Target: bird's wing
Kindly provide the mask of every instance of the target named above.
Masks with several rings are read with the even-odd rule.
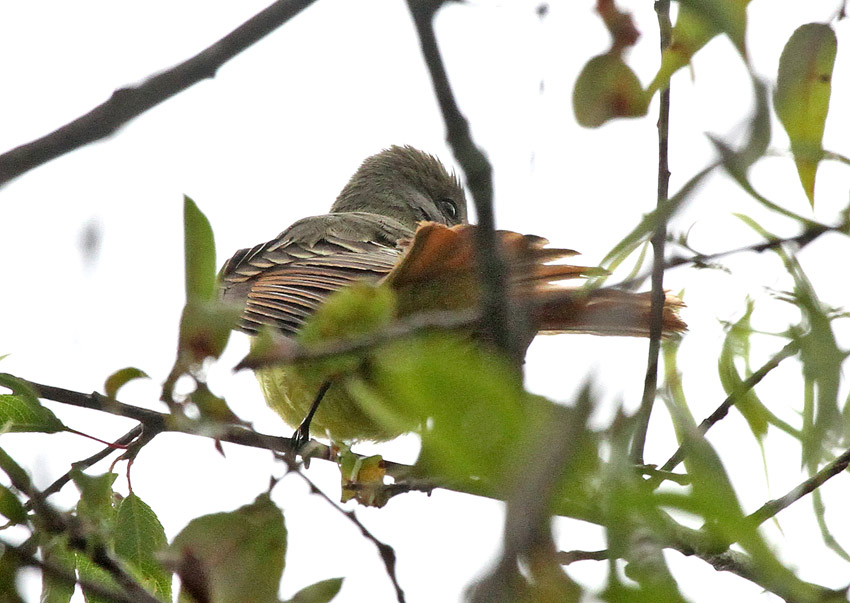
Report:
[[[288,335],[294,335],[325,298],[338,289],[358,281],[375,281],[391,271],[401,254],[396,241],[412,237],[412,232],[394,220],[379,215],[357,212],[347,212],[311,217],[298,222],[269,242],[238,251],[222,268],[220,278],[223,300],[243,306],[240,328],[254,333],[263,325],[273,326]]]

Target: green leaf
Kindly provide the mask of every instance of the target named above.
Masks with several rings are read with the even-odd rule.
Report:
[[[300,590],[286,603],[327,603],[334,599],[340,590],[343,582],[343,578],[333,578],[316,583]]]
[[[666,88],[672,75],[682,67],[690,63],[692,57],[713,38],[722,32],[727,34],[742,56],[746,57],[745,39],[747,20],[746,9],[750,0],[680,0],[677,18],[672,32],[670,45],[663,51],[661,67],[647,90],[649,98],[657,90]]]
[[[9,477],[13,485],[17,488],[23,491],[27,491],[32,483],[29,476],[24,469],[0,447],[0,467]]]
[[[558,409],[547,400],[526,393],[522,388],[519,374],[502,359],[465,339],[447,334],[433,334],[387,344],[375,352],[363,377],[349,378],[344,385],[368,415],[394,433],[409,431],[418,427],[422,438],[422,450],[417,465],[429,474],[438,473],[450,479],[467,480],[474,475],[482,487],[495,493],[509,486],[509,470],[515,461],[514,451],[525,449]]]
[[[167,547],[167,539],[163,528],[153,510],[137,496],[132,493],[120,503],[116,514],[114,532],[115,536],[114,543],[115,553],[132,567],[134,575],[144,587],[160,599],[171,600],[171,573],[165,570],[154,555]]]
[[[42,560],[66,571],[68,575],[74,576],[76,569],[74,552],[69,549],[67,543],[67,536],[51,537],[46,543],[41,545]],[[75,583],[56,578],[51,572],[44,571],[42,575],[42,586],[41,603],[68,603],[72,597],[75,590]]]
[[[834,31],[828,24],[811,23],[799,27],[787,42],[780,59],[776,90],[774,96],[774,105],[778,116],[789,137],[800,180],[810,202],[814,205],[814,191],[816,171],[823,154],[822,140],[831,96],[831,80],[837,48],[837,41]]]
[[[16,495],[11,490],[0,484],[0,513],[14,524],[20,524],[27,521],[27,514],[23,505]]]
[[[194,519],[176,536],[169,550],[176,565],[183,584],[180,597],[181,601],[189,601],[191,592],[205,592],[212,603],[276,603],[279,585],[283,570],[287,536],[283,516],[267,495],[263,494],[252,503],[232,512],[212,514]]]
[[[611,267],[620,263],[651,236],[659,221],[668,221],[681,208],[703,179],[712,171],[713,167],[709,167],[696,174],[671,198],[651,212],[645,215],[639,224],[617,244],[605,257],[601,262],[605,268],[612,269]]]
[[[112,485],[117,477],[116,473],[107,473],[95,476],[88,475],[75,468],[68,473],[81,494],[77,507],[77,511],[80,516],[99,525],[107,532],[111,529],[115,513],[115,495],[112,489]]]
[[[838,441],[844,429],[841,419],[838,397],[843,362],[846,355],[838,346],[831,324],[831,319],[796,257],[780,246],[772,249],[781,258],[795,285],[792,302],[798,307],[804,317],[802,327],[791,331],[800,348],[800,358],[803,364],[804,392],[803,425],[801,437],[803,462],[811,475],[815,472],[820,461],[825,458],[827,449]],[[776,240],[776,236],[746,216],[738,215],[740,219],[768,240]]]
[[[133,380],[141,378],[150,378],[143,370],[133,367],[129,367],[118,370],[107,378],[104,385],[105,395],[111,398],[115,398],[121,387]]]
[[[63,431],[67,428],[56,416],[53,412],[41,405],[38,400],[27,396],[16,394],[5,394],[0,396],[0,425],[4,430],[14,432],[31,432],[54,433]]]
[[[13,394],[21,396],[37,402],[39,397],[37,392],[31,384],[25,381],[7,373],[0,373],[0,386],[10,389]]]
[[[718,362],[718,370],[722,386],[727,395],[735,395],[735,406],[747,421],[751,431],[760,443],[767,432],[769,413],[752,388],[746,389],[743,384],[744,379],[740,375],[736,366],[736,359],[743,359],[749,373],[749,357],[750,347],[749,338],[752,331],[750,320],[755,305],[748,299],[746,313],[735,323],[730,327],[724,342]]]
[[[614,54],[603,54],[593,58],[585,65],[577,79],[573,95],[573,107],[578,123],[586,127],[599,127],[611,119],[618,117],[636,117],[646,115],[648,108],[648,99],[636,75],[620,57]]]
[[[207,301],[214,299],[216,287],[216,271],[215,248],[213,233],[209,221],[189,196],[184,196],[184,228],[185,250],[185,275],[186,295],[187,303],[194,300]]]
[[[0,599],[4,603],[24,603],[18,590],[18,580],[20,575],[20,571],[23,566],[19,557],[10,551],[4,549],[0,554]]]
[[[209,357],[218,358],[225,348],[232,330],[237,324],[241,311],[231,306],[214,301],[196,301],[188,301],[181,316],[178,350],[179,357],[188,360],[190,364],[199,363]]]
[[[76,551],[75,556],[77,571],[81,580],[93,584],[97,584],[105,588],[120,592],[120,588],[116,582],[109,573],[94,563],[84,552]],[[81,589],[83,593],[86,603],[114,603],[114,598],[102,596],[81,584]]]

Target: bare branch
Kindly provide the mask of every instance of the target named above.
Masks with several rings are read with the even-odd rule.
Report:
[[[0,185],[5,183],[40,165],[87,144],[109,136],[129,121],[203,79],[212,78],[222,65],[276,29],[316,0],[278,0],[224,37],[195,56],[172,68],[151,77],[139,85],[116,90],[109,99],[82,116],[41,138],[13,149],[0,156]]]
[[[758,525],[775,515],[795,502],[818,488],[829,479],[842,472],[850,465],[850,448],[825,466],[813,476],[806,480],[783,496],[777,499],[769,501],[756,511],[749,515],[749,519]]]
[[[495,222],[492,200],[493,196],[492,169],[486,157],[473,141],[468,122],[460,110],[454,97],[437,43],[432,20],[436,12],[443,5],[443,0],[408,0],[408,6],[415,23],[423,55],[431,77],[433,88],[445,122],[448,142],[466,177],[466,182],[475,204],[479,227],[476,231],[478,266],[484,309],[483,319],[485,331],[496,345],[520,366],[525,351],[520,334],[525,325],[517,324],[518,316],[516,312],[510,312],[505,287],[507,270],[498,248],[495,235]]]
[[[97,453],[83,460],[72,463],[72,470],[66,473],[55,481],[42,492],[42,496],[46,498],[60,491],[71,479],[70,475],[73,470],[83,470],[95,464],[117,450],[116,448],[109,446]],[[114,441],[114,445],[128,445],[135,441],[142,433],[143,427],[140,424],[129,431],[123,436]]]
[[[644,449],[650,417],[657,390],[657,377],[665,298],[663,283],[665,268],[665,247],[667,228],[667,217],[660,217],[657,223],[651,240],[653,248],[653,258],[649,342],[647,363],[642,400],[636,418],[631,453],[634,464],[643,464]],[[668,203],[670,174],[669,170],[668,153],[670,106],[670,84],[660,92],[659,118],[657,123],[658,143],[657,205],[659,209]],[[670,0],[656,0],[655,5],[660,35],[660,49],[662,54],[670,44],[672,27],[670,16]]]
[[[394,549],[374,536],[357,517],[354,511],[344,509],[336,503],[310,479],[300,471],[293,471],[307,483],[312,493],[321,497],[329,505],[343,515],[357,527],[363,536],[375,545],[384,564],[386,572],[391,581],[396,592],[396,596],[398,603],[405,603],[405,596],[398,581],[396,573],[396,557]]]

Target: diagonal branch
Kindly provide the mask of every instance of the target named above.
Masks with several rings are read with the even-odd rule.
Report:
[[[174,67],[149,78],[140,85],[116,90],[110,98],[84,115],[41,138],[13,149],[0,156],[0,185],[5,183],[40,165],[87,144],[109,136],[129,121],[203,79],[212,78],[222,65],[270,33],[307,7],[316,0],[278,0],[227,35],[193,57]]]
[[[769,501],[747,517],[758,525],[769,519],[798,500],[819,488],[826,481],[844,471],[850,464],[850,449],[848,449],[810,478],[806,480],[783,496],[777,499]]]
[[[448,142],[466,177],[466,182],[475,205],[479,227],[476,231],[479,275],[481,286],[484,314],[484,332],[488,333],[497,347],[519,366],[524,355],[524,347],[521,341],[520,330],[525,326],[517,323],[516,313],[510,312],[505,287],[507,269],[496,244],[493,198],[492,169],[486,157],[473,141],[468,122],[460,110],[454,97],[436,39],[433,22],[436,11],[442,6],[444,0],[408,0],[408,6],[414,20],[424,58],[430,74],[434,91],[444,119]]]

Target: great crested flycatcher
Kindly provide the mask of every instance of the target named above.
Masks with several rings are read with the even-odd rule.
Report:
[[[301,219],[270,241],[238,252],[222,267],[222,299],[242,306],[240,329],[252,334],[269,325],[288,337],[297,337],[302,326],[333,292],[358,282],[385,283],[398,294],[398,316],[431,310],[473,308],[478,302],[474,252],[463,187],[435,157],[411,147],[394,146],[366,159],[337,197],[328,214]],[[500,230],[500,242],[509,266],[508,295],[529,311],[534,333],[578,332],[605,335],[648,336],[650,295],[609,289],[583,291],[554,286],[555,281],[592,274],[597,269],[549,263],[576,252],[545,247],[547,240]],[[344,388],[305,377],[294,367],[269,367],[256,372],[268,404],[290,425],[297,426],[306,418],[318,396],[325,395],[311,422],[312,431],[335,440],[388,440],[400,435],[368,415]],[[685,329],[676,312],[681,303],[670,296],[665,303],[662,330],[668,335]]]

